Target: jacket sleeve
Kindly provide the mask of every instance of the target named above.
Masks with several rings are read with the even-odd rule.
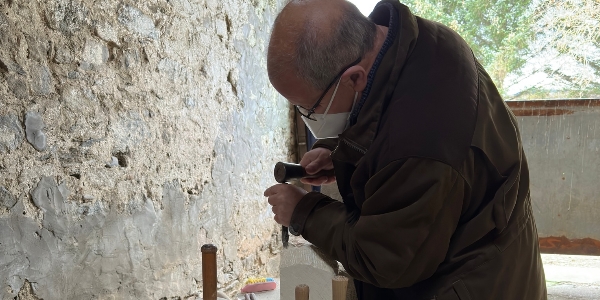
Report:
[[[406,287],[431,276],[445,257],[451,237],[457,226],[461,214],[466,185],[462,177],[451,167],[441,162],[418,158],[410,158],[405,160],[392,162],[369,179],[365,187],[365,199],[358,218],[353,218],[343,203],[332,199],[320,193],[309,193],[300,202],[296,208],[292,217],[292,223],[303,237],[343,264],[347,272],[356,279],[384,288],[397,288]]]
[[[320,148],[325,148],[330,150],[331,151],[332,151],[337,147],[339,139],[337,138],[330,138],[326,139],[318,139],[313,145],[311,149]]]

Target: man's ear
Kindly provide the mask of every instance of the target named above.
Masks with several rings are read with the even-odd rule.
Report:
[[[361,92],[365,89],[367,82],[367,72],[361,65],[356,65],[349,68],[342,74],[341,79],[341,84],[347,86],[351,88],[356,92]]]

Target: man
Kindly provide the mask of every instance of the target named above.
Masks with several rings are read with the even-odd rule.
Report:
[[[316,185],[337,181],[343,204],[315,191],[309,193],[292,185],[275,185],[265,191],[277,222],[290,228],[291,233],[300,235],[343,264],[346,270],[353,278],[360,299],[524,299],[529,300],[546,299],[546,287],[529,193],[528,169],[515,118],[504,103],[490,78],[463,40],[448,27],[412,15],[407,7],[394,0],[381,1],[367,19],[351,4],[342,0],[304,0],[287,4],[275,21],[269,46],[267,66],[271,82],[275,89],[297,108],[309,128],[319,140],[300,162],[310,174],[333,167],[336,176],[304,181]]]

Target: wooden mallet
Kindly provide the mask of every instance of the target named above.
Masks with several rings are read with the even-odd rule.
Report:
[[[332,300],[346,300],[347,289],[348,283],[348,278],[344,276],[334,276],[332,279]]]

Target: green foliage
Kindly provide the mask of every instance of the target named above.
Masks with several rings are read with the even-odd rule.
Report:
[[[491,76],[505,98],[531,99],[536,98],[585,97],[600,97],[600,0],[457,0],[407,0],[403,2],[417,15],[446,25],[458,32],[472,48],[476,56]],[[533,82],[513,88],[512,95],[507,95],[507,90],[524,82]]]
[[[504,80],[508,74],[524,66],[528,42],[534,38],[534,33],[530,29],[533,22],[531,15],[533,11],[531,0],[438,0],[409,0],[403,2],[412,10],[414,14],[430,20],[436,21],[446,25],[458,32],[472,48],[476,56],[494,80],[500,91],[502,91]]]
[[[534,98],[540,93],[535,90],[547,91],[543,98],[584,97],[600,97],[600,0],[546,0],[539,3],[534,12],[534,19],[537,20],[532,29],[536,34],[538,40],[543,42],[529,48],[532,55],[544,56],[548,57],[542,65],[542,72],[551,79],[553,87],[538,85],[520,92],[520,98]],[[525,70],[522,74],[528,75]]]

